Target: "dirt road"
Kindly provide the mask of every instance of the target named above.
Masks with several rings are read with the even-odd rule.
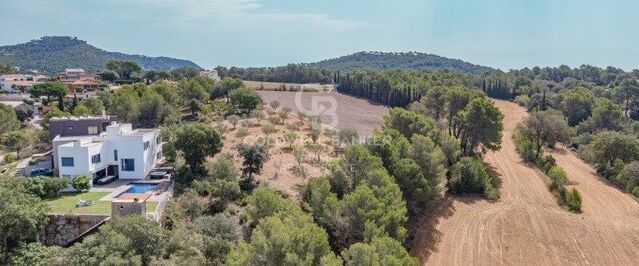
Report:
[[[635,199],[600,180],[594,173],[593,169],[581,161],[573,154],[561,148],[552,152],[558,162],[568,173],[569,186],[575,186],[580,190],[583,200],[583,214],[573,214],[559,207],[554,196],[547,190],[542,173],[524,164],[515,150],[511,137],[513,128],[526,116],[525,111],[512,102],[495,101],[505,116],[502,149],[485,155],[485,160],[500,182],[501,197],[496,203],[477,198],[450,198],[442,201],[424,215],[425,219],[420,221],[412,253],[420,258],[422,263],[432,265],[492,265],[496,264],[543,265],[571,264],[578,265],[639,265],[639,204]]]

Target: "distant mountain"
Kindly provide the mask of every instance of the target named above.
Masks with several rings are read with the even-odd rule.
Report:
[[[145,70],[169,70],[182,67],[188,67],[201,68],[196,64],[187,60],[178,59],[166,57],[151,57],[140,55],[132,55],[115,52],[108,52],[93,46],[84,41],[73,37],[47,36],[40,39],[21,44],[5,46],[0,46],[0,62],[9,63],[20,68],[22,70],[37,70],[44,74],[54,75],[60,73],[66,68],[80,68],[94,72],[104,69],[105,65],[108,60],[123,60],[134,61],[141,65]]]
[[[453,59],[431,54],[415,52],[389,53],[381,52],[359,52],[354,54],[332,59],[324,60],[319,62],[307,64],[308,66],[325,69],[333,71],[350,72],[354,70],[374,70],[379,71],[395,69],[414,70],[439,70],[446,69],[457,72],[468,73],[481,73],[487,71],[496,70],[489,67],[477,65],[457,59]]]

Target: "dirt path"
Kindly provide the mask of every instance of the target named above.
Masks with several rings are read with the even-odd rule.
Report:
[[[474,264],[487,265],[500,264],[545,265],[569,264],[584,265],[639,265],[639,203],[631,197],[601,181],[594,173],[593,169],[578,159],[574,154],[560,149],[552,152],[558,162],[568,173],[569,184],[578,188],[583,195],[583,214],[573,214],[559,207],[554,196],[547,190],[542,173],[525,165],[515,150],[511,137],[513,128],[527,115],[525,111],[512,102],[496,101],[497,105],[505,115],[503,141],[501,150],[487,153],[485,160],[500,182],[501,199],[495,202],[474,198],[454,198],[441,201],[424,216],[430,218],[420,221],[412,252],[425,264],[436,265],[465,265]]]

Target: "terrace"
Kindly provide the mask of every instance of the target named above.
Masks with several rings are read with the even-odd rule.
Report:
[[[138,199],[145,202],[146,206],[146,216],[157,220],[166,202],[172,196],[172,186],[170,180],[167,179],[163,180],[146,180],[142,181],[118,180],[105,185],[96,185],[87,192],[62,193],[60,197],[54,199],[50,199],[45,201],[49,207],[50,214],[100,215],[111,215],[112,201],[119,200],[127,200]],[[93,202],[88,206],[84,206],[78,207],[77,205],[81,200]]]

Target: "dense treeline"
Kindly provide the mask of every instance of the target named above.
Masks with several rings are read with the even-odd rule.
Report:
[[[396,70],[383,72],[363,71],[356,71],[352,73],[343,72],[335,75],[339,84],[338,91],[366,98],[392,106],[404,106],[418,98],[430,88],[439,85],[463,85],[480,89],[493,98],[512,99],[520,95],[526,95],[533,98],[543,98],[545,93],[555,90],[566,89],[581,84],[593,87],[599,87],[604,88],[618,85],[627,77],[639,78],[639,69],[628,73],[613,67],[603,69],[583,64],[580,68],[572,68],[565,66],[553,68],[547,67],[543,68],[535,67],[531,69],[527,68],[505,72],[501,71],[488,71],[477,74],[470,74],[452,73],[448,71],[420,71]]]
[[[472,79],[468,76],[457,73],[446,71],[429,71],[413,72],[409,71],[393,70],[394,71],[380,72],[369,71],[363,72],[354,72],[350,74],[342,75],[337,76],[339,85],[336,89],[341,92],[369,99],[392,106],[405,107],[410,103],[417,100],[430,88],[437,86],[452,86],[457,85],[468,86],[472,85]]]
[[[301,64],[289,64],[285,66],[275,67],[247,68],[240,68],[234,67],[228,68],[220,66],[216,68],[220,77],[229,77],[238,78],[244,80],[271,82],[300,83],[313,83],[328,84],[333,82],[334,76],[332,72],[322,69],[314,68]]]

